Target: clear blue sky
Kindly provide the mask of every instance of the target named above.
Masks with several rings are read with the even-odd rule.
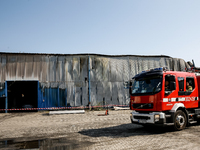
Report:
[[[196,63],[200,68],[200,0],[117,0],[0,0],[0,52],[16,52],[39,53],[58,53],[65,54],[92,53],[114,55],[124,55],[128,54],[135,55],[167,55],[178,58],[182,58],[186,61],[194,59]]]

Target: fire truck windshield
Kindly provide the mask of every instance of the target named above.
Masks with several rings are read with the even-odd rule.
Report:
[[[155,76],[147,76],[143,78],[137,78],[133,79],[132,83],[131,94],[134,95],[138,95],[136,96],[143,95],[149,95],[157,93],[161,91],[162,85],[162,77],[161,75],[157,75]]]

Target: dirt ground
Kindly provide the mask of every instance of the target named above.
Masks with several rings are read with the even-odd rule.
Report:
[[[175,131],[171,128],[160,128],[154,127],[146,128],[140,125],[135,125],[130,123],[130,110],[122,110],[118,111],[109,111],[109,116],[98,116],[98,114],[104,114],[106,111],[86,111],[85,114],[72,114],[52,115],[48,115],[47,112],[38,112],[30,113],[32,112],[20,113],[0,113],[0,149],[31,149],[52,150],[75,149],[86,149],[90,150],[107,149],[114,150],[123,149],[150,150],[154,149],[158,150],[162,149],[175,149],[177,150],[200,149],[200,126],[198,125],[189,126],[184,131]]]

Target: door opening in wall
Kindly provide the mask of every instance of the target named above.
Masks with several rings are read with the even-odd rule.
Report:
[[[7,81],[7,93],[8,99],[7,103],[8,105],[8,109],[25,108],[37,108],[38,104],[38,98],[37,94],[38,88],[38,81]]]

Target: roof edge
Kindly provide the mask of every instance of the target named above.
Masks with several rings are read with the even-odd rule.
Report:
[[[133,55],[129,54],[125,55],[112,55],[100,54],[90,53],[86,53],[70,54],[62,54],[54,53],[56,54],[52,53],[24,53],[8,52],[0,52],[0,56],[2,54],[14,55],[12,54],[19,55],[45,55],[54,56],[52,55],[56,56],[54,55],[59,56],[80,56],[80,55],[84,56],[88,55],[89,56],[97,56],[112,57],[125,57],[129,56],[142,57],[165,57],[172,58],[172,57],[165,55]]]

